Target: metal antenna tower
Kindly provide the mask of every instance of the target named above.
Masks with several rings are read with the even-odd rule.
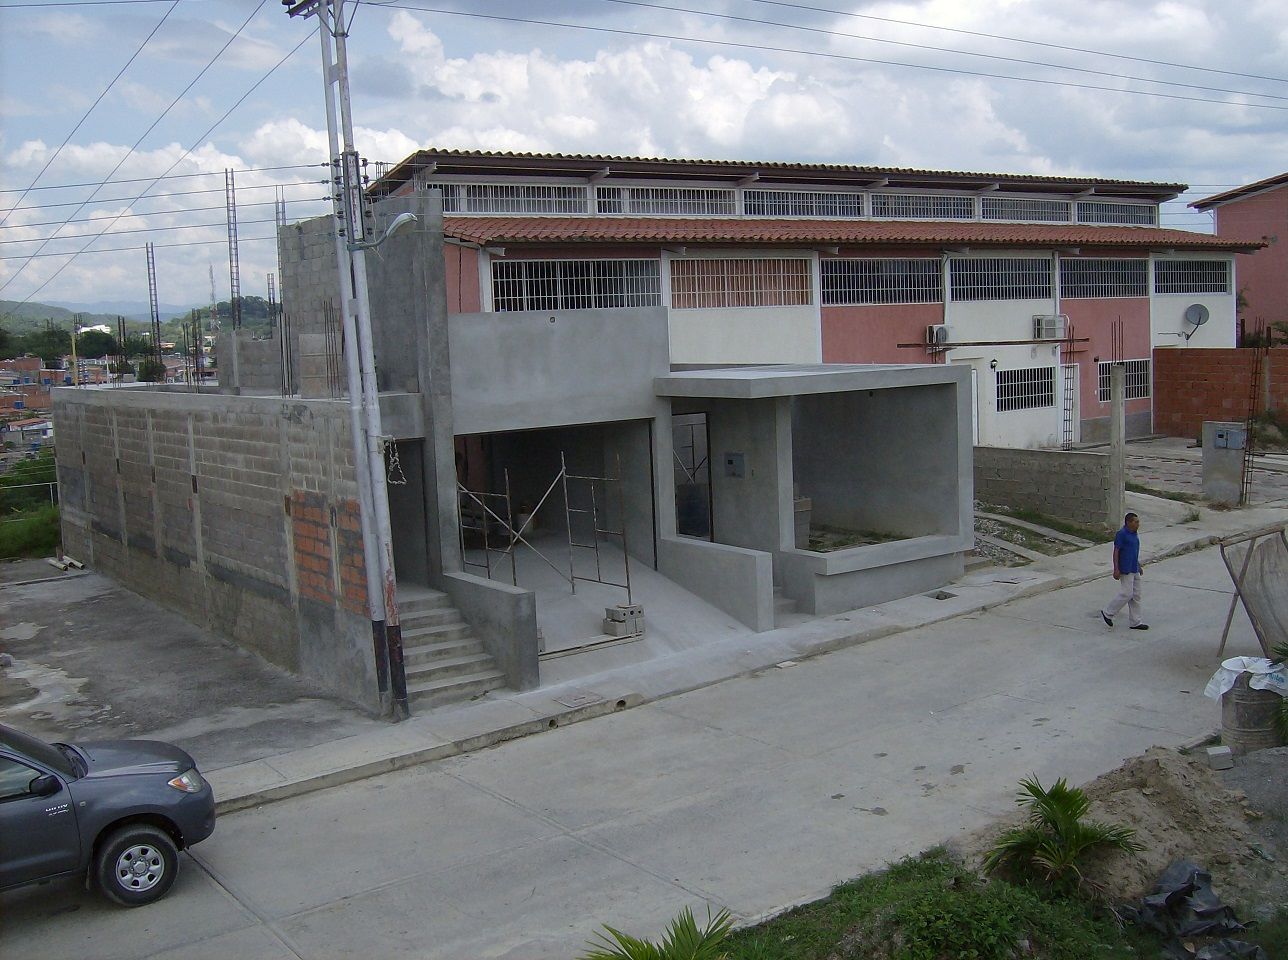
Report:
[[[242,309],[240,287],[235,187],[235,172],[231,169],[226,169],[226,201],[230,281],[230,313],[234,330],[240,329],[242,322]]]
[[[146,246],[147,270],[148,274],[150,314],[152,338],[152,351],[153,359],[159,364],[163,363],[162,359],[159,309],[156,280],[154,249],[153,243],[147,241]]]

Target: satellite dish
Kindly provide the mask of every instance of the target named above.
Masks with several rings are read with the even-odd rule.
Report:
[[[1194,303],[1187,307],[1184,313],[1184,320],[1195,327],[1203,326],[1208,320],[1210,315],[1209,310],[1204,304],[1198,303]]]

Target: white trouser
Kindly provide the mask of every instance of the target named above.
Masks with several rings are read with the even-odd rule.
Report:
[[[1123,606],[1127,604],[1130,626],[1135,626],[1141,623],[1141,575],[1137,573],[1123,574],[1119,580],[1119,593],[1109,605],[1104,609],[1104,613],[1111,618],[1121,610]]]

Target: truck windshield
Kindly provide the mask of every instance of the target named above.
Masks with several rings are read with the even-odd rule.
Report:
[[[71,759],[56,747],[6,726],[0,725],[0,745],[14,752],[28,757],[56,771],[66,777],[73,779],[77,777],[77,771]]]

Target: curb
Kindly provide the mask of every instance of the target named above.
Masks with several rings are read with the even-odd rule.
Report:
[[[563,710],[463,738],[275,785],[216,801],[216,814],[221,815],[264,805],[442,759],[459,756],[563,726],[678,696],[730,680],[751,677],[775,665],[768,663],[651,696],[631,692],[591,704]],[[845,636],[824,639],[797,652],[792,659],[805,660],[906,632],[985,612],[1012,602],[1087,583],[1109,576],[1105,571],[1073,577],[1053,576],[1048,580],[1026,586],[1006,597],[989,600],[911,625],[892,624]],[[1149,555],[1146,561],[1152,563],[1192,553],[1219,543],[1221,537],[1206,535]],[[1194,741],[1197,747],[1210,739],[1210,733]],[[261,758],[271,763],[272,757]]]

